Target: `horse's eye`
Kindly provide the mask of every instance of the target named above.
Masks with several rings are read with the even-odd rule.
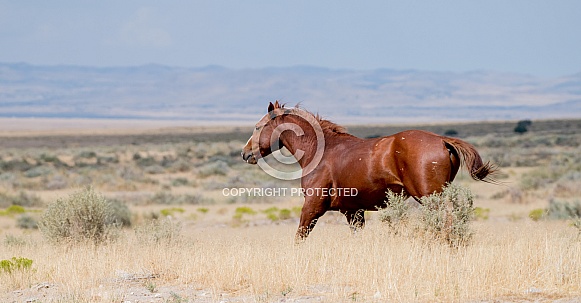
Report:
[[[255,131],[256,129],[257,131],[261,129],[260,128],[262,127],[259,126],[255,127]]]

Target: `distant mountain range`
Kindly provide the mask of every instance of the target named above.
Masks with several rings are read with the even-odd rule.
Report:
[[[0,117],[36,117],[189,120],[218,123],[255,122],[265,113],[268,101],[281,100],[291,105],[299,103],[305,108],[341,123],[386,123],[406,121],[509,120],[524,119],[581,118],[581,73],[555,78],[541,78],[527,75],[482,71],[461,73],[382,69],[372,70],[341,70],[304,66],[255,69],[232,69],[216,66],[197,68],[186,68],[151,65],[132,67],[104,68],[69,66],[39,66],[24,64],[0,63]]]

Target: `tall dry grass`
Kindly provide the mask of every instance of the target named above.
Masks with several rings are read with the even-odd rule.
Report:
[[[286,203],[290,210],[301,201],[270,198],[224,197],[221,189],[240,187],[280,187],[299,186],[274,180],[256,167],[251,167],[241,161],[239,151],[244,141],[231,141],[231,133],[205,135],[209,142],[186,139],[150,142],[151,136],[127,138],[119,146],[117,137],[100,138],[117,143],[92,142],[73,147],[46,136],[40,145],[54,148],[16,147],[0,151],[0,199],[0,207],[5,208],[13,204],[26,206],[32,217],[41,216],[33,209],[63,196],[78,187],[90,184],[137,209],[135,230],[126,229],[116,241],[105,245],[73,244],[54,246],[41,239],[39,231],[14,231],[16,216],[0,216],[0,261],[18,257],[33,260],[31,271],[0,272],[0,302],[22,302],[33,297],[39,302],[274,302],[290,298],[302,302],[478,302],[482,300],[539,301],[570,297],[581,302],[581,240],[577,230],[566,222],[530,221],[526,215],[533,209],[545,209],[551,196],[561,199],[578,197],[579,145],[581,135],[574,133],[564,136],[553,134],[516,136],[495,134],[467,139],[477,145],[484,158],[493,160],[502,166],[504,186],[492,187],[488,184],[472,182],[467,174],[460,174],[455,182],[470,184],[476,194],[475,205],[490,210],[490,220],[474,223],[475,233],[468,245],[451,250],[448,245],[409,233],[395,234],[372,218],[364,231],[352,237],[347,226],[335,224],[346,220],[340,215],[321,220],[305,244],[296,247],[293,242],[296,224],[275,225],[265,211],[243,216],[243,225],[233,219],[233,209],[243,205],[266,209]],[[185,214],[171,216],[184,225],[143,225],[149,215],[174,205],[185,208]],[[201,202],[210,209],[208,214],[196,210]],[[165,293],[165,297],[153,297],[154,292]],[[522,175],[527,183],[540,186],[523,186]],[[518,199],[509,197],[513,191],[518,193]],[[376,134],[389,134],[383,127]],[[149,297],[131,296],[146,293]]]
[[[462,302],[487,299],[535,300],[568,297],[581,298],[581,242],[575,230],[562,222],[477,222],[475,236],[471,245],[454,249],[437,242],[427,244],[425,239],[399,236],[389,232],[377,221],[372,220],[365,230],[353,237],[346,226],[326,224],[317,227],[305,244],[295,246],[292,237],[295,226],[283,225],[243,228],[216,227],[190,230],[180,240],[156,244],[139,242],[131,231],[115,243],[99,246],[88,245],[52,246],[38,239],[19,245],[0,245],[0,258],[25,257],[34,260],[33,270],[25,277],[0,273],[0,302],[15,297],[13,291],[46,282],[56,289],[53,297],[63,302],[116,302],[122,300],[131,287],[146,289],[154,285],[158,288],[175,286],[175,292],[186,302],[197,302],[195,294],[202,290],[214,296],[208,301],[221,301],[224,296],[244,302],[271,302],[286,298],[301,298],[306,301],[345,302]],[[41,302],[52,302],[45,298]]]

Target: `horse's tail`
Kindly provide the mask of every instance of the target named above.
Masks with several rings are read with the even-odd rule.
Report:
[[[442,137],[448,149],[451,149],[451,152],[461,156],[463,165],[465,166],[474,180],[492,183],[497,183],[493,176],[497,170],[497,166],[489,162],[484,163],[481,157],[473,145],[469,144],[469,143],[459,139],[447,137]]]

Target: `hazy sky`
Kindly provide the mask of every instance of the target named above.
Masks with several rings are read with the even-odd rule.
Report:
[[[507,0],[493,1],[392,1],[380,0],[358,1],[325,1],[309,0],[275,1],[271,0],[207,1],[129,1],[125,0],[65,1],[0,0],[0,62],[21,62],[51,65],[125,66],[154,63],[174,66],[197,67],[216,64],[232,68],[253,68],[309,65],[332,68],[367,69],[383,68],[452,71],[490,70],[525,73],[541,76],[559,76],[581,72],[581,1],[536,1],[532,0],[516,1]]]

